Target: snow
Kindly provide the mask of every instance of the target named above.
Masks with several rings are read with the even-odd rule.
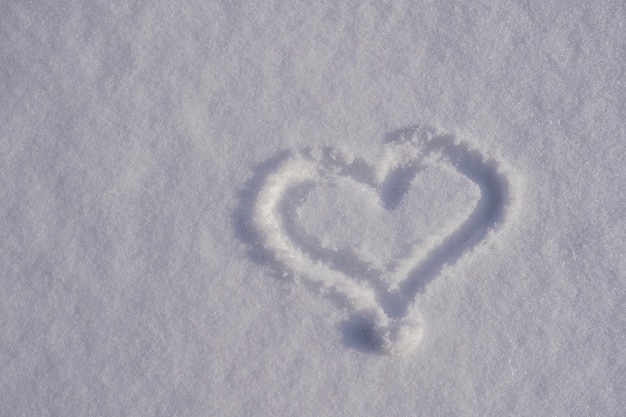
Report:
[[[623,2],[491,2],[419,1],[337,3],[204,1],[27,2],[16,0],[0,8],[0,416],[218,416],[595,415],[618,416],[626,414],[626,265],[625,116],[626,8]]]

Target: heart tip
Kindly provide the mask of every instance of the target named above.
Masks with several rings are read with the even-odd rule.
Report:
[[[423,336],[424,330],[423,322],[421,320],[407,317],[402,318],[374,317],[371,316],[367,317],[361,316],[352,318],[343,323],[344,342],[355,349],[365,352],[374,353],[392,356],[405,356],[416,350],[421,342]]]
[[[386,323],[373,326],[375,340],[383,353],[393,356],[403,356],[415,351],[421,342],[424,333],[423,324],[421,320],[406,318],[399,319],[391,319]]]

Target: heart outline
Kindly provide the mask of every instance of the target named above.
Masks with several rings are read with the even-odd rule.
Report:
[[[258,192],[253,204],[251,216],[262,244],[284,275],[292,273],[310,283],[317,284],[324,292],[339,295],[345,299],[353,313],[367,318],[371,323],[370,342],[382,351],[393,354],[407,353],[419,345],[423,332],[423,324],[417,308],[417,295],[449,265],[456,264],[460,258],[482,246],[500,229],[509,208],[513,206],[509,168],[497,157],[489,156],[467,142],[458,140],[454,135],[441,133],[431,127],[413,126],[388,136],[381,159],[375,166],[357,158],[349,161],[330,147],[320,150],[288,151],[259,184]],[[420,163],[425,160],[441,164],[448,163],[460,174],[476,184],[480,191],[480,197],[474,209],[465,221],[430,248],[425,258],[412,263],[410,255],[405,266],[406,276],[393,291],[366,274],[364,280],[355,280],[354,274],[333,266],[332,256],[338,256],[336,264],[345,263],[349,254],[329,250],[325,256],[315,256],[315,252],[299,246],[289,233],[293,226],[285,228],[293,203],[298,197],[289,194],[301,192],[308,186],[334,178],[350,176],[379,190],[392,170],[401,167],[410,170],[417,170]]]

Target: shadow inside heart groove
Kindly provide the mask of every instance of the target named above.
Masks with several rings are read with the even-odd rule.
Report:
[[[381,162],[371,164],[359,159],[347,160],[332,149],[327,148],[317,152],[283,152],[257,167],[256,174],[242,193],[235,219],[236,230],[243,239],[254,245],[253,259],[272,262],[283,275],[293,273],[347,300],[348,306],[356,312],[380,307],[388,318],[404,318],[413,309],[416,297],[441,271],[444,266],[453,264],[463,255],[483,241],[488,234],[504,222],[507,206],[511,199],[510,184],[497,158],[487,158],[479,151],[447,134],[438,134],[431,128],[414,127],[397,131],[387,137],[384,145],[385,155]],[[380,213],[415,210],[413,218],[409,215],[398,220],[401,227],[394,229],[383,221],[381,226],[365,218],[361,220],[363,231],[376,225],[382,232],[369,233],[384,235],[385,227],[392,229],[389,241],[412,227],[421,211],[435,210],[447,223],[434,227],[429,240],[414,236],[400,245],[401,251],[393,254],[387,263],[368,257],[370,252],[361,250],[366,243],[359,242],[359,224],[348,221],[347,232],[336,231],[343,210],[359,210],[358,203],[351,208],[338,206],[335,212],[322,212],[333,204],[332,194],[318,195],[321,188],[335,187],[348,181],[353,195],[363,194],[362,203],[376,201],[384,210]],[[436,201],[438,189],[432,186],[431,208],[416,203],[411,207],[411,191],[422,177],[426,183],[436,180],[423,174],[424,170],[434,166],[444,173],[446,169],[457,177],[441,187],[443,194]],[[459,209],[453,222],[448,218],[452,215],[444,211],[445,201],[451,201],[465,189],[470,190],[467,201],[458,200],[451,205]],[[317,216],[306,212],[307,205],[316,198],[320,201],[311,207],[323,213]],[[453,195],[445,196],[446,189],[452,189]],[[384,244],[379,243],[372,248],[383,248]],[[327,229],[319,228],[319,224],[327,224]],[[457,180],[456,188],[449,186]],[[422,229],[429,223],[424,219]],[[377,198],[367,198],[368,193]]]

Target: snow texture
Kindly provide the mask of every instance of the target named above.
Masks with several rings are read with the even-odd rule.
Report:
[[[622,416],[626,414],[626,137],[626,2],[461,1],[261,2],[183,0],[176,2],[11,0],[0,5],[0,414],[6,416],[539,416]]]

